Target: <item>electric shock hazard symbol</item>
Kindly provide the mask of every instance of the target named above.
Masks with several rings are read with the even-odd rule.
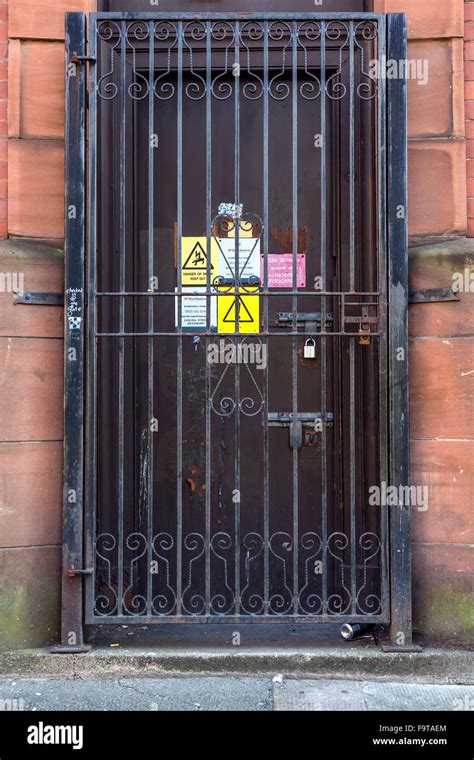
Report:
[[[200,242],[196,242],[183,267],[184,270],[198,271],[206,268],[207,256]]]
[[[207,248],[207,238],[203,237],[199,238],[193,237],[182,237],[182,257],[182,285],[206,285],[207,269],[208,265]],[[215,245],[211,241],[210,283],[216,272],[216,262]]]
[[[258,295],[248,295],[251,293],[259,293],[258,288],[247,288],[246,293],[241,293],[237,296],[234,291],[230,293],[220,294],[217,297],[217,321],[219,333],[231,333],[235,332],[246,333],[254,333],[259,332],[259,303],[260,299]]]

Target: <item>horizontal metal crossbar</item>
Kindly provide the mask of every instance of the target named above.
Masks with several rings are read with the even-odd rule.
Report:
[[[135,332],[96,332],[94,337],[101,338],[113,338],[130,337],[134,338],[143,337],[153,337],[157,338],[170,337],[191,337],[195,336],[204,337],[238,337],[242,338],[245,334],[241,332],[226,331],[220,330],[218,334],[216,331],[202,329],[199,332],[191,330],[184,332],[155,332],[151,331]],[[319,338],[352,337],[359,337],[359,332],[341,331],[337,332],[325,330],[316,332],[308,330],[299,330],[296,332],[292,330],[287,330],[283,333],[281,329],[273,331],[262,331],[251,333],[256,338],[280,338],[312,336]],[[376,331],[369,331],[370,337],[380,337],[381,333]]]
[[[183,623],[196,625],[203,624],[246,624],[277,624],[281,625],[321,623],[332,624],[347,623],[349,618],[352,623],[377,624],[384,624],[389,622],[387,615],[357,615],[331,614],[323,615],[313,614],[297,616],[291,615],[274,615],[264,616],[240,615],[219,616],[215,615],[201,615],[197,616],[183,615],[153,615],[142,615],[138,617],[123,615],[87,615],[86,623],[95,625],[102,624],[126,625],[135,622],[148,625],[172,623]]]
[[[180,13],[158,12],[100,12],[89,14],[92,21],[110,20],[123,21],[148,21],[159,20],[182,21],[240,21],[244,22],[249,20],[262,21],[271,21],[288,20],[339,21],[346,22],[355,21],[375,21],[382,23],[385,18],[383,14],[366,12],[352,13],[318,13],[296,12],[251,12],[231,13],[209,12],[184,12]]]

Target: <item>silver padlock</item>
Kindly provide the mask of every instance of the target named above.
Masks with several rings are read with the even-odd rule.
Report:
[[[304,359],[316,359],[316,344],[314,338],[308,338],[305,343],[304,348]]]

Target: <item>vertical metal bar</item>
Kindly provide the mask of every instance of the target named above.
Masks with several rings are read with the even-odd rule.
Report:
[[[409,485],[408,353],[408,204],[407,181],[407,81],[403,78],[387,80],[388,123],[388,240],[390,257],[389,306],[389,362],[390,432],[390,485],[397,487]],[[390,524],[391,530],[391,617],[390,636],[393,645],[410,647],[412,642],[411,575],[410,507],[406,504],[391,508]],[[406,16],[402,14],[389,14],[387,18],[388,28],[388,49],[387,56],[389,60],[405,60],[407,55],[406,36]],[[404,353],[404,361],[398,360],[401,348]]]
[[[354,25],[352,20],[349,25],[349,85],[350,89],[349,110],[349,200],[349,230],[350,242],[349,265],[349,289],[351,293],[355,290],[355,77],[354,54]],[[350,371],[350,426],[349,441],[350,471],[349,475],[350,481],[350,554],[351,576],[351,609],[353,615],[356,611],[356,575],[357,571],[356,564],[356,487],[355,476],[356,472],[355,461],[356,452],[355,437],[355,338],[350,338],[349,353]]]
[[[298,309],[297,286],[298,220],[298,115],[297,111],[298,103],[297,34],[297,23],[293,20],[292,25],[292,190],[293,266],[292,289],[293,331],[297,333],[297,313]],[[298,588],[298,547],[299,535],[298,492],[298,449],[294,445],[292,458],[293,478],[292,482],[293,490],[293,607],[294,615],[298,614],[299,605]],[[296,429],[298,415],[298,382],[297,353],[298,337],[292,336],[292,403],[293,423]]]
[[[355,102],[355,90],[354,49],[354,23],[351,21],[349,25],[349,80],[350,90],[349,107],[350,111],[349,116],[349,158],[350,162],[349,171],[349,181],[350,229],[349,278],[350,282],[349,287],[350,292],[355,291],[355,239],[354,235],[355,231]]]
[[[154,456],[152,422],[154,416],[153,405],[154,383],[154,352],[153,337],[147,337],[148,358],[148,393],[147,416],[148,435],[147,504],[147,613],[152,614],[153,584],[153,575],[151,571],[153,532],[153,515],[154,497],[153,488]],[[153,21],[148,23],[149,35],[149,72],[148,115],[148,258],[147,266],[148,274],[148,289],[150,289],[154,272],[154,142],[153,138],[154,128],[154,32],[155,26]],[[154,299],[151,295],[148,299],[148,331],[152,334],[154,323]]]
[[[340,330],[341,334],[345,334],[346,333],[345,326],[345,320],[344,322],[346,305],[345,300],[345,293],[341,291],[340,300]]]
[[[351,577],[351,608],[352,614],[356,614],[356,599],[357,595],[356,582],[357,580],[356,575],[357,571],[356,560],[356,470],[355,454],[356,450],[356,434],[355,395],[355,344],[356,338],[351,336],[349,348],[350,375],[349,379],[350,385],[350,417],[349,424],[350,430],[349,434],[350,466],[350,553]]]
[[[321,83],[321,181],[320,185],[321,189],[321,238],[320,269],[323,292],[327,292],[326,271],[327,249],[327,200],[326,196],[327,190],[326,141],[327,134],[326,127],[326,25],[323,20],[320,25]],[[323,565],[322,582],[322,608],[323,614],[327,614],[328,556],[328,516],[327,493],[327,447],[326,428],[323,415],[323,431],[321,437],[321,494]],[[321,342],[321,372],[320,376],[321,390],[321,412],[324,416],[327,409],[327,393],[326,384],[327,362],[327,339],[323,338]],[[326,312],[326,296],[321,298],[321,331],[325,332]]]
[[[177,504],[177,614],[181,615],[182,603],[182,543],[183,537],[182,514],[182,480],[183,458],[182,441],[183,417],[182,413],[183,393],[183,372],[182,301],[181,295],[182,291],[182,186],[183,180],[182,165],[183,143],[183,118],[182,114],[183,102],[183,21],[178,21],[178,41],[177,45],[178,65],[177,88],[177,249],[178,253],[177,270],[178,305],[177,370]]]
[[[210,292],[210,282],[212,219],[212,71],[212,23],[207,20],[206,25],[206,219],[207,241],[206,292]],[[210,365],[208,359],[208,350],[210,339],[206,337],[206,422],[206,457],[205,532],[206,536],[205,545],[206,555],[205,584],[206,614],[210,614],[211,586],[211,560],[210,556],[211,534],[211,460],[211,378]],[[211,296],[206,296],[206,319],[207,331],[211,326]]]
[[[69,63],[73,54],[86,55],[86,19],[83,13],[67,13],[65,32],[66,43],[65,60],[66,93],[65,156],[65,244],[64,379],[65,383],[64,430],[62,591],[61,648],[84,651],[82,610],[83,582],[81,575],[71,575],[73,568],[83,568],[83,518],[84,474],[83,470],[84,430],[84,310],[85,208],[85,139],[86,73],[84,65]],[[68,316],[80,318],[80,325],[76,327],[68,321]]]
[[[380,458],[380,482],[388,482],[388,389],[387,385],[388,369],[387,330],[387,245],[386,222],[386,95],[385,77],[381,77],[378,82],[378,116],[377,152],[378,186],[377,190],[378,208],[378,278],[380,326],[380,336],[378,340],[379,380],[379,436]],[[390,599],[389,590],[389,562],[388,555],[389,539],[387,506],[381,506],[381,591],[382,613],[384,617],[388,615]],[[377,22],[377,31],[379,71],[381,71],[386,51],[385,23]]]
[[[240,436],[240,363],[235,364],[235,398],[236,404],[235,413],[235,487],[239,494],[239,499],[235,504],[235,615],[240,613],[240,519],[241,485]],[[235,107],[234,114],[234,172],[235,202],[238,208],[240,201],[240,59],[240,23],[235,21],[235,60],[237,75],[234,79],[234,103]],[[239,249],[239,216],[235,220],[235,265],[234,270],[236,286],[235,291],[235,332],[240,334],[240,272]],[[237,346],[241,339],[238,335],[235,339]]]
[[[206,283],[206,291],[210,292],[211,278],[211,255],[212,233],[212,22],[208,21],[206,24],[206,220],[207,242]],[[210,332],[211,324],[211,298],[206,298],[206,329]]]
[[[234,96],[234,186],[235,202],[238,209],[240,201],[240,32],[240,24],[236,20],[235,25],[235,70],[237,74],[234,78],[235,83]],[[239,260],[240,248],[239,238],[240,228],[239,220],[237,217],[235,225],[235,262],[236,296],[235,311],[236,319],[235,332],[240,333],[240,322],[239,318],[240,298],[240,264]]]
[[[264,332],[268,334],[269,324],[268,293],[269,295],[268,280],[269,214],[269,95],[268,91],[269,81],[269,24],[266,20],[264,24],[264,80],[263,103],[263,225],[264,284],[263,313]],[[264,410],[265,415],[263,429],[264,509],[264,615],[269,613],[269,588],[270,584],[269,569],[269,541],[270,537],[269,492],[269,435],[267,405]],[[266,336],[267,354],[267,361],[264,371],[264,399],[268,406],[269,401],[269,363],[270,339]]]
[[[126,119],[126,22],[121,20],[121,43],[119,100],[120,114],[119,180],[120,207],[119,220],[119,285],[121,294],[125,291],[126,283]],[[118,587],[117,591],[118,605],[118,615],[123,614],[124,548],[124,444],[124,393],[125,389],[124,366],[125,337],[119,337],[119,358],[118,381],[119,404],[118,417],[118,521]],[[119,306],[119,321],[121,334],[125,331],[125,306],[124,297],[120,295]]]
[[[92,615],[95,595],[95,556],[97,497],[97,488],[96,415],[96,360],[97,346],[96,303],[95,299],[96,285],[97,215],[96,211],[97,191],[97,64],[90,67],[89,121],[88,168],[88,213],[87,288],[88,296],[87,319],[87,394],[86,417],[86,459],[87,463],[86,504],[87,527],[86,534],[86,557],[87,567],[94,567],[94,575],[87,578],[86,585],[86,612]],[[97,54],[97,28],[95,18],[92,18],[90,32],[90,55],[94,58]]]

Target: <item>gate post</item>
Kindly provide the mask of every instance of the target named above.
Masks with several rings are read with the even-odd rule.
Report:
[[[51,649],[57,653],[70,653],[87,651],[83,638],[83,574],[83,545],[84,443],[83,439],[84,389],[84,315],[85,207],[86,63],[82,58],[87,56],[86,23],[85,13],[65,13],[65,90],[66,108],[65,131],[65,254],[64,361],[64,457],[63,480],[63,542],[62,565],[61,646]]]
[[[407,80],[405,75],[387,81],[387,94],[388,180],[387,197],[389,264],[389,384],[390,484],[398,489],[409,484],[410,476],[409,465],[408,366],[408,202],[407,179]],[[399,498],[399,505],[390,507],[390,552],[391,604],[390,643],[384,650],[414,651],[412,639],[411,554],[410,536],[411,506]],[[406,25],[406,14],[387,14],[387,61],[403,61],[407,60]],[[399,67],[398,72],[406,70]]]

